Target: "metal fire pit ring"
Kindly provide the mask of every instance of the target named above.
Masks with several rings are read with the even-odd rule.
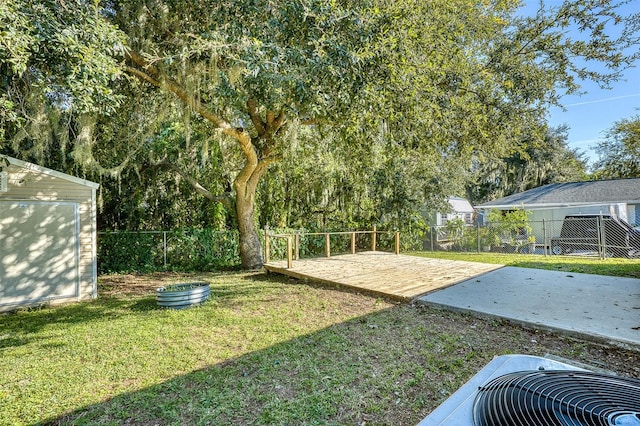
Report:
[[[188,283],[172,284],[165,287],[156,288],[156,295],[157,305],[164,307],[176,309],[182,309],[201,304],[210,298],[210,286],[208,282],[202,281],[197,281]]]

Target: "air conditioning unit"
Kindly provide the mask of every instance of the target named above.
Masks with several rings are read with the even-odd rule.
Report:
[[[517,426],[522,425],[593,426],[640,426],[640,380],[620,377],[597,373],[546,358],[524,355],[504,355],[493,360],[421,422],[417,426]]]
[[[8,172],[4,171],[3,171],[1,172],[0,173],[0,192],[7,192],[8,190]]]

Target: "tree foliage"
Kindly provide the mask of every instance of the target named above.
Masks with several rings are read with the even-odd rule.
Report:
[[[528,149],[503,158],[492,158],[488,155],[478,157],[473,171],[473,178],[466,189],[474,203],[488,201],[551,183],[558,183],[584,180],[586,176],[586,161],[583,155],[575,149],[570,149],[567,144],[567,128],[563,126],[555,129],[550,129],[543,141],[539,142],[532,140],[527,143]]]
[[[312,129],[307,129],[299,135],[295,144],[265,178],[260,188],[261,194],[259,206],[260,223],[275,227],[290,227],[317,230],[341,230],[359,228],[370,228],[373,223],[384,229],[409,229],[423,226],[423,208],[442,204],[441,194],[456,193],[462,191],[464,173],[460,173],[460,166],[457,161],[444,159],[434,152],[399,147],[382,139],[373,140],[368,143],[357,143],[357,139],[350,141],[348,134],[334,135],[328,133],[318,134]]]
[[[78,175],[78,165],[72,163],[69,152],[77,144],[85,144],[86,138],[80,124],[87,121],[88,115],[99,114],[107,116],[113,112],[122,97],[115,86],[121,74],[119,55],[123,52],[124,35],[105,19],[105,10],[98,2],[81,0],[46,0],[42,1],[16,0],[0,1],[0,94],[0,152]]]
[[[72,109],[79,113],[99,110],[104,113],[110,112],[118,98],[111,85],[121,72],[118,56],[122,51],[123,35],[105,19],[104,10],[98,3],[81,0],[62,1],[58,0],[31,1],[25,0],[5,0],[0,5],[0,26],[4,29],[0,33],[0,128],[6,132],[7,126],[28,127],[34,110],[38,110],[42,104],[52,104],[60,109]]]
[[[600,141],[596,146],[596,150],[599,155],[599,159],[594,166],[595,171],[594,174],[598,179],[640,178],[640,116],[637,115],[630,118],[625,118],[618,121],[609,129],[604,140]]]

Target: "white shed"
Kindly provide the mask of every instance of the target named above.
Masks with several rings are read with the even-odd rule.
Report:
[[[99,185],[92,182],[10,157],[0,156],[0,312],[20,307],[48,303],[58,303],[96,298],[97,293],[97,272],[96,191]]]

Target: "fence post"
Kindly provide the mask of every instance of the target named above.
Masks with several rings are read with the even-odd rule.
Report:
[[[375,252],[376,250],[376,246],[377,230],[377,226],[375,225],[373,226],[372,237],[372,246],[371,251]]]
[[[480,224],[478,223],[475,224],[476,229],[477,245],[477,253],[479,254],[481,251],[480,231]]]
[[[397,231],[395,233],[395,253],[397,256],[400,252],[400,233],[401,232]]]
[[[294,245],[295,249],[294,254],[294,258],[295,260],[299,260],[299,251],[300,239],[300,235],[297,233],[295,233],[294,236]]]
[[[543,240],[543,256],[546,257],[547,255],[548,240],[547,235],[546,219],[543,218],[542,220]]]
[[[434,250],[433,233],[433,226],[431,226],[430,229],[430,246],[432,253]]]
[[[606,236],[605,223],[604,218],[602,214],[600,214],[597,219],[598,229],[598,246],[599,254],[601,259],[605,259],[607,254],[606,253],[607,248],[606,241]]]
[[[291,236],[287,236],[287,268],[290,269],[292,268],[292,240]]]
[[[330,257],[330,235],[331,234],[327,233],[325,235],[325,247],[326,257]]]
[[[166,270],[167,264],[167,231],[163,231],[163,257],[164,267]]]
[[[355,254],[356,250],[356,236],[355,232],[352,232],[351,235],[351,254]]]
[[[264,233],[265,231],[265,254],[264,252],[265,263],[269,263],[269,256],[270,248],[269,233],[268,226],[265,226]]]

